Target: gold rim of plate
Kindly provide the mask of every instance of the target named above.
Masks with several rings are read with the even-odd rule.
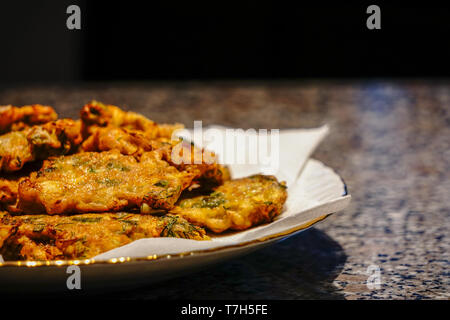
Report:
[[[0,262],[0,267],[35,267],[58,266],[78,265],[82,266],[86,265],[103,264],[120,264],[129,262],[150,261],[174,259],[216,252],[236,248],[244,247],[259,243],[265,242],[271,240],[288,236],[299,231],[304,230],[325,219],[332,214],[327,214],[301,225],[282,232],[252,240],[236,244],[223,246],[215,248],[189,251],[175,254],[153,255],[142,257],[121,257],[104,260],[86,259],[64,260],[38,261],[10,261]]]

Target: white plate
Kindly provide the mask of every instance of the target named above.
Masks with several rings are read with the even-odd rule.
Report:
[[[274,222],[245,231],[215,237],[210,241],[199,241],[169,238],[142,239],[89,260],[71,260],[42,262],[20,261],[8,261],[0,264],[0,292],[22,291],[62,291],[67,290],[66,282],[68,277],[67,266],[78,265],[81,269],[82,289],[87,290],[123,288],[127,286],[138,286],[178,276],[203,267],[245,254],[305,230],[346,206],[350,200],[345,183],[334,171],[316,160],[309,159],[296,183],[288,189],[288,199],[286,203],[286,209]],[[189,241],[191,251],[177,249],[186,247],[186,241]],[[144,247],[146,254],[142,255]],[[123,251],[129,255],[123,256]],[[292,211],[293,206],[297,211]]]

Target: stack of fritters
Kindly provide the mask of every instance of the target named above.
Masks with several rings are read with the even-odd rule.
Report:
[[[22,107],[0,106],[0,207],[3,211],[0,215],[0,253],[6,259],[49,260],[60,259],[88,258],[138,239],[149,237],[174,237],[199,240],[210,239],[203,228],[218,233],[228,229],[242,230],[261,223],[269,222],[280,213],[287,196],[284,183],[279,183],[274,177],[259,175],[231,181],[228,169],[218,163],[214,154],[174,136],[174,131],[184,127],[179,124],[158,124],[142,115],[98,102],[93,101],[82,108],[80,120],[58,119],[52,107],[36,105]]]

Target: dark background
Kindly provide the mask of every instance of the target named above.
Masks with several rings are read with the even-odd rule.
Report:
[[[57,83],[64,82],[110,80],[118,81],[135,80],[236,79],[279,79],[375,77],[450,77],[450,10],[441,4],[429,2],[427,7],[395,1],[395,4],[378,1],[342,2],[317,2],[313,4],[296,6],[280,2],[251,1],[238,3],[222,2],[186,2],[164,4],[142,1],[127,1],[115,2],[67,0],[59,1],[3,1],[0,6],[0,84],[45,82]],[[66,8],[71,4],[79,4],[82,15],[82,31],[73,31],[66,29]],[[381,30],[367,30],[366,25],[366,7],[375,3],[381,7]]]

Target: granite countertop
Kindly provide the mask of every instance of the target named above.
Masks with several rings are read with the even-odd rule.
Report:
[[[331,133],[312,156],[333,168],[345,179],[353,200],[347,209],[330,217],[307,231],[245,256],[190,275],[126,292],[109,293],[103,297],[135,299],[176,299],[181,298],[204,299],[339,299],[420,298],[450,299],[450,277],[449,273],[450,225],[449,195],[450,185],[450,83],[441,81],[304,81],[297,82],[162,83],[91,84],[87,85],[24,87],[0,90],[0,104],[22,104],[37,103],[54,105],[61,116],[78,117],[79,108],[91,98],[117,105],[125,105],[160,122],[179,121],[192,128],[194,120],[203,120],[203,125],[218,124],[244,128],[284,128],[315,127],[325,123],[330,125]],[[367,283],[369,266],[381,268],[381,283],[379,288],[368,289]]]

